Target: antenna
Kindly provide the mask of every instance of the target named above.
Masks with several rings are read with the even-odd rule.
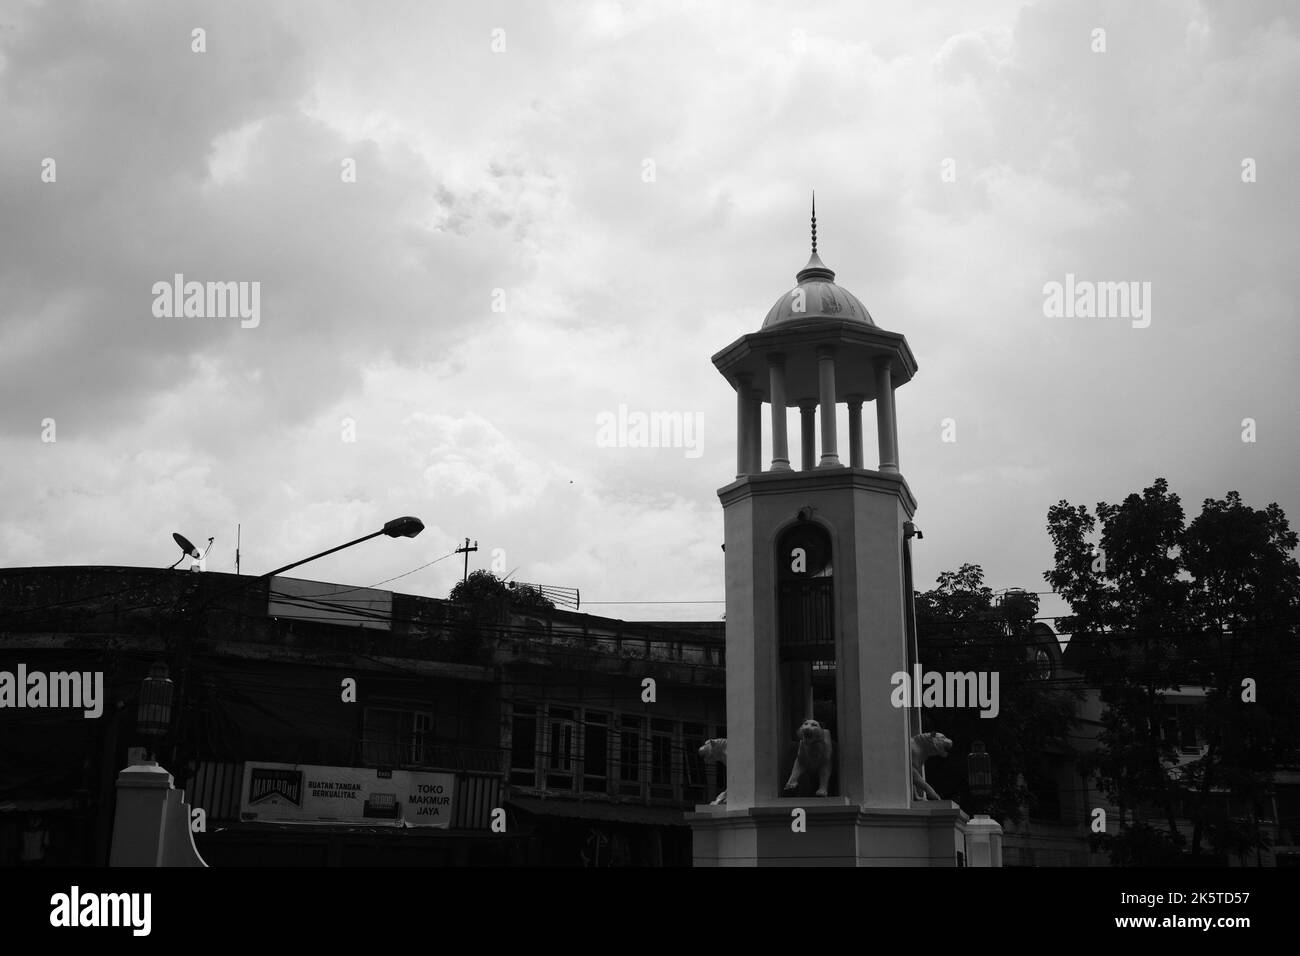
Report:
[[[192,571],[206,571],[206,557],[212,548],[214,537],[209,537],[207,546],[202,552],[198,554],[195,562],[190,569]]]
[[[236,557],[236,574],[240,575],[240,546],[242,526],[243,525],[237,524],[237,540]]]
[[[525,587],[533,589],[539,592],[545,597],[558,605],[570,606],[577,610],[580,606],[580,594],[579,589],[560,586],[519,582],[514,582],[512,587]]]

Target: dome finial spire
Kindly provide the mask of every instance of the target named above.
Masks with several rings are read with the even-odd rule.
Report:
[[[816,224],[815,203],[815,188],[812,192],[812,207],[811,226],[812,248],[812,253],[816,255],[817,249]]]
[[[812,279],[827,281],[834,281],[834,272],[825,266],[820,259],[817,252],[817,246],[815,200],[815,189],[812,198],[811,239],[812,250],[808,264],[796,275],[796,280],[799,284]]]

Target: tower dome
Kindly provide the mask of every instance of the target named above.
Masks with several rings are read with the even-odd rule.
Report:
[[[814,199],[812,218],[812,251],[808,263],[796,276],[797,285],[778,299],[767,314],[761,328],[767,330],[777,327],[784,328],[827,321],[857,321],[874,328],[875,324],[866,307],[851,293],[834,283],[835,273],[822,262],[817,253],[815,203]]]

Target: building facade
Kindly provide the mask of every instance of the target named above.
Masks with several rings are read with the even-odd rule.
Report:
[[[103,674],[103,714],[93,719],[65,709],[0,710],[6,744],[0,764],[0,864],[105,864],[110,844],[116,773],[151,748],[201,815],[194,840],[212,865],[652,865],[690,862],[684,809],[717,792],[695,753],[704,735],[718,731],[722,721],[723,625],[636,624],[559,610],[507,612],[489,626],[469,628],[448,601],[285,578],[264,579],[135,568],[34,568],[0,571],[0,671]],[[172,698],[168,735],[153,741],[140,736],[137,718],[143,680],[159,662],[169,665]]]
[[[0,708],[0,866],[105,865],[111,844],[116,775],[150,747],[204,817],[195,844],[212,865],[689,865],[695,848],[685,815],[726,789],[724,765],[703,765],[697,748],[708,737],[726,737],[725,623],[635,623],[559,610],[514,610],[485,628],[467,633],[449,601],[307,581],[133,568],[63,567],[0,570],[0,674],[101,674],[96,716],[86,717],[88,706]],[[1062,647],[1048,625],[1039,623],[1025,645],[1025,659],[1046,679],[1082,690],[1070,747],[1043,757],[1024,820],[1004,833],[1005,866],[1106,866],[1110,860],[1089,846],[1093,810],[1103,808],[1115,833],[1117,812],[1078,767],[1079,757],[1095,748],[1103,711],[1099,691],[1083,684],[1082,645]],[[1295,865],[1300,858],[1300,769],[1279,771],[1269,801],[1257,807],[1234,806],[1229,792],[1220,794],[1231,814],[1258,819],[1273,843],[1272,850],[1219,862],[1237,866]],[[1206,751],[1202,690],[1188,687],[1169,696],[1170,716],[1159,730],[1188,762]],[[173,692],[169,736],[154,740],[140,736],[137,717],[144,679],[159,662],[169,665]],[[813,704],[832,699],[835,666],[812,669]],[[328,793],[357,793],[355,814],[322,807]],[[835,710],[816,711],[834,727]]]

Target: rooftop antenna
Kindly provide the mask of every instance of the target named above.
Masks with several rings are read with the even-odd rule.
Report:
[[[240,546],[242,526],[243,525],[237,524],[237,540],[236,557],[236,574],[240,575]]]
[[[580,607],[580,589],[560,586],[519,582],[514,582],[512,587],[519,588],[530,588],[539,592],[554,604],[571,607],[578,611]]]
[[[194,564],[191,565],[190,571],[206,571],[206,557],[212,547],[215,537],[209,537],[207,545],[202,552],[198,554]]]

